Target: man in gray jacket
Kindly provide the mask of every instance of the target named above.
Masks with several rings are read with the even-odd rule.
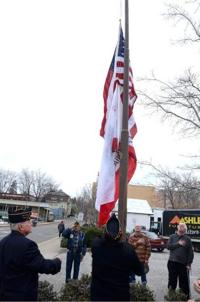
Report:
[[[186,235],[187,231],[187,227],[185,223],[180,223],[176,234],[171,235],[169,239],[167,248],[170,250],[170,254],[167,266],[168,266],[169,277],[168,282],[168,288],[174,290],[176,289],[177,285],[177,281],[179,278],[179,286],[181,290],[185,293],[188,299],[190,295],[189,276],[189,272],[191,268],[191,263],[192,265],[194,255],[192,245],[190,238]]]

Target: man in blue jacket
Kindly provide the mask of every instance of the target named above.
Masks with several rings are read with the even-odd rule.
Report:
[[[74,263],[73,278],[74,279],[78,279],[79,271],[80,267],[80,263],[85,255],[86,253],[86,245],[85,234],[80,230],[80,226],[79,222],[75,222],[72,228],[71,229],[69,228],[63,231],[62,236],[68,239],[67,242],[67,249],[66,270],[66,280],[64,281],[68,282],[71,278],[71,274],[72,266]]]
[[[32,225],[30,221],[31,212],[31,208],[10,207],[8,213],[9,220],[11,229],[11,233],[0,241],[0,301],[37,301],[38,287],[38,273],[55,274],[61,270],[61,262],[59,258],[57,258],[50,260],[45,259],[41,254],[36,243],[25,237],[32,231]]]

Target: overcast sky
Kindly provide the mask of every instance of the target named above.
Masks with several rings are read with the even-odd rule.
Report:
[[[54,179],[67,194],[74,195],[87,183],[95,181],[100,165],[103,146],[103,139],[98,135],[103,114],[103,100],[102,96],[104,83],[118,37],[119,18],[122,17],[122,27],[124,23],[124,12],[123,1],[117,0],[31,0],[0,0],[0,98],[1,110],[0,123],[1,135],[0,158],[0,168],[15,171],[19,171],[24,168],[35,170],[39,169]],[[142,87],[139,78],[150,75],[152,71],[160,78],[164,80],[172,80],[190,66],[195,67],[199,53],[192,47],[182,47],[170,43],[183,31],[182,27],[166,20],[162,15],[166,10],[163,0],[129,0],[130,36],[130,58],[134,76],[135,88]],[[138,127],[138,133],[133,141],[139,161],[149,160],[170,167],[174,167],[185,159],[179,155],[188,152],[192,152],[192,140],[181,139],[173,135],[170,128],[160,123],[159,119],[154,116],[148,116],[142,107],[135,104],[135,116]],[[140,183],[148,183],[145,168],[138,168],[131,182]]]

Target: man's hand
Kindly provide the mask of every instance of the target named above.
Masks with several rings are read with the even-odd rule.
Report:
[[[144,244],[145,242],[146,241],[142,238],[141,238],[136,242],[139,243]]]
[[[82,261],[84,257],[84,255],[81,255],[80,261]]]
[[[186,241],[184,240],[179,239],[181,240],[178,241],[179,245],[184,246],[186,245]]]
[[[194,288],[197,293],[200,293],[200,280],[198,279],[193,282],[193,286]]]

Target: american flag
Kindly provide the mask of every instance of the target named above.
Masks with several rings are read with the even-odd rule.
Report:
[[[102,122],[100,133],[101,136],[104,137],[105,131],[105,127],[107,118],[107,114],[109,111],[112,101],[113,95],[117,85],[122,86],[121,99],[123,103],[123,96],[124,74],[124,59],[125,45],[125,41],[123,33],[121,26],[120,27],[119,41],[114,53],[111,64],[109,69],[104,86],[103,96],[104,102],[104,116]],[[133,107],[137,97],[136,94],[133,83],[133,75],[131,67],[129,63],[129,120],[133,113]],[[131,125],[130,132],[130,137],[133,138],[137,132],[137,127],[134,121]]]
[[[110,213],[114,207],[119,195],[119,178],[120,156],[120,145],[122,125],[123,99],[124,73],[124,57],[125,41],[122,29],[120,24],[119,38],[106,79],[103,92],[104,104],[104,114],[101,126],[100,134],[104,139],[104,148],[101,166],[99,174],[97,189],[96,208],[99,212],[99,224],[102,225],[106,223],[109,218]],[[129,65],[129,104],[128,102],[129,110],[128,122],[129,134],[129,142],[128,151],[129,155],[128,172],[128,182],[131,179],[136,168],[136,155],[132,144],[132,140],[136,133],[137,129],[133,114],[133,108],[137,97],[134,89],[132,71],[131,67]]]

